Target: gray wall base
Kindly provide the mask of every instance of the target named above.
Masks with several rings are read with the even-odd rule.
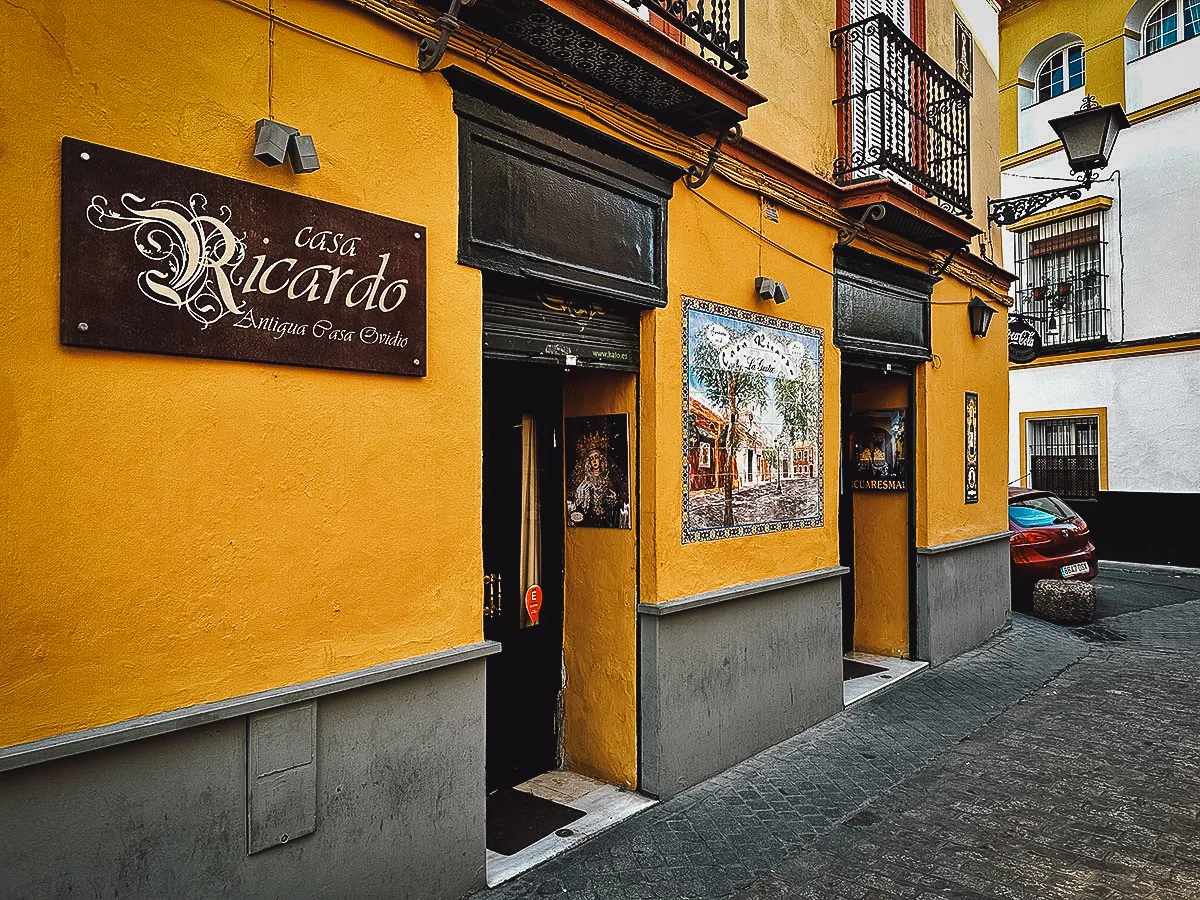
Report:
[[[842,629],[840,576],[845,569],[832,569],[806,576],[731,589],[726,600],[712,595],[662,604],[667,610],[639,607],[641,712],[640,717],[641,791],[668,798],[843,709],[841,654]]]
[[[13,900],[71,897],[104,898],[288,898],[292,900],[334,897],[451,900],[485,885],[485,815],[484,750],[485,660],[479,659],[317,699],[316,831],[251,856],[247,854],[247,718],[242,716],[0,773],[0,848],[0,897]]]
[[[931,548],[918,548],[917,555],[916,641],[913,657],[938,665],[980,644],[1011,623],[1010,555],[1008,532],[997,535]]]

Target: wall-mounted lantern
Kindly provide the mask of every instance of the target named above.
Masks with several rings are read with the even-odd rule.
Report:
[[[1048,122],[1061,140],[1072,172],[1084,174],[1084,183],[1090,186],[1095,179],[1095,170],[1107,168],[1118,134],[1130,124],[1120,104],[1101,106],[1090,95],[1078,112]]]
[[[973,297],[968,306],[968,311],[972,336],[981,338],[985,337],[987,333],[995,311],[986,303],[978,297]]]
[[[1093,96],[1088,95],[1078,112],[1048,122],[1061,140],[1072,172],[1077,175],[1077,183],[1069,186],[1008,198],[988,199],[988,222],[999,225],[1010,225],[1029,217],[1055,200],[1065,198],[1077,200],[1096,182],[1096,171],[1108,167],[1118,134],[1130,124],[1120,104],[1100,106]]]

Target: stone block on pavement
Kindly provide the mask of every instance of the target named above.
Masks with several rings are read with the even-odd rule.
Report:
[[[1036,616],[1056,623],[1073,625],[1089,623],[1094,616],[1096,608],[1096,594],[1094,586],[1087,582],[1052,579],[1040,579],[1033,587],[1033,611]]]

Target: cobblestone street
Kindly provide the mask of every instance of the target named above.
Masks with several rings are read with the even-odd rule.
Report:
[[[1200,683],[1200,578],[1106,570],[1097,581],[1101,619],[1084,629],[1069,630],[1016,614],[1012,630],[978,649],[826,721],[490,893],[489,898],[560,897],[600,900],[631,898],[730,898],[745,900],[929,898],[1200,898],[1200,826],[1195,799],[1200,793]]]

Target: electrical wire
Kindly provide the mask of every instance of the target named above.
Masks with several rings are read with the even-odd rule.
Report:
[[[1124,341],[1126,332],[1125,317],[1126,304],[1125,299],[1125,265],[1123,227],[1123,193],[1120,169],[1115,169],[1110,179],[1115,178],[1117,193],[1118,254],[1120,269],[1119,277],[1121,341]]]
[[[268,84],[267,88],[268,112],[268,118],[273,120],[274,69],[275,51],[275,36],[276,20],[274,12],[274,0],[269,0],[268,7],[269,24],[268,29]]]
[[[805,257],[760,233],[754,226],[740,219],[694,189],[691,193],[726,218],[757,237],[763,242],[773,247],[788,256],[825,274],[832,278],[836,277],[834,272]],[[919,305],[968,306],[970,301],[950,301],[916,300],[897,295],[892,299]]]
[[[694,141],[698,155],[692,158],[677,145],[672,145],[646,127],[632,127],[630,111],[622,109],[619,119],[570,90],[556,77],[546,79],[557,91],[539,90],[543,95],[583,112],[636,140],[642,145],[689,162],[697,162],[708,149],[700,141]],[[362,57],[406,71],[420,73],[420,68],[357,47],[279,16],[274,11],[272,2],[265,11],[244,0],[223,0],[228,4],[269,20],[272,49],[275,24]],[[728,164],[719,167],[723,176],[735,185],[760,193],[760,218],[762,199],[768,194],[791,208],[830,224],[838,224],[837,219],[820,208],[815,201],[798,191],[795,197],[785,196],[779,190],[768,190],[769,182],[765,175],[748,166],[749,173],[731,172]],[[781,252],[833,278],[832,271],[765,236],[762,231],[744,222],[697,191],[692,192],[718,212]],[[483,47],[482,63],[512,81],[512,74],[506,71],[497,54],[502,44],[498,42],[489,48]],[[896,297],[903,302],[948,306],[967,305],[969,301],[922,301]],[[273,91],[273,52],[269,70],[269,89],[268,104],[270,109]],[[970,278],[967,282],[983,289],[983,282],[976,278]],[[611,110],[615,113],[621,105],[614,101]]]
[[[270,40],[273,46],[273,33],[275,25],[280,25],[296,32],[355,54],[397,68],[416,73],[420,72],[419,68],[402,62],[367,51],[284,18],[273,11],[273,2],[266,11],[244,0],[222,0],[228,4],[266,19],[270,22],[271,36]]]

